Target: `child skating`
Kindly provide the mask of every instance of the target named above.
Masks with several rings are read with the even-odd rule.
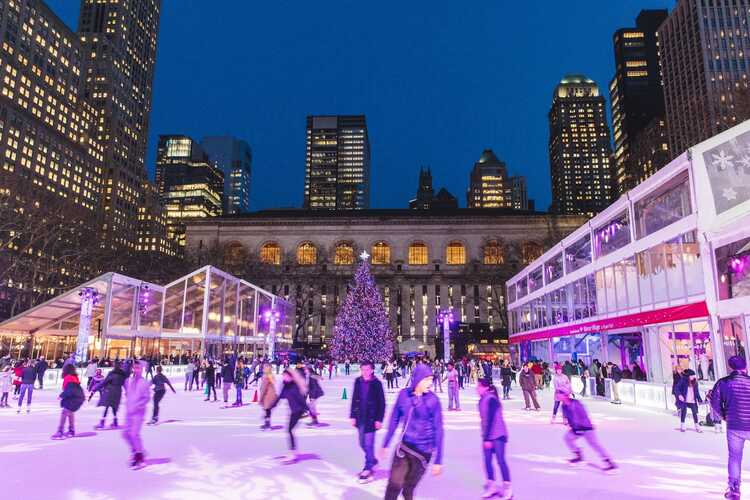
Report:
[[[577,466],[584,462],[582,450],[575,444],[579,438],[583,437],[590,447],[596,451],[604,461],[604,465],[602,469],[605,473],[612,473],[616,472],[617,468],[607,452],[598,441],[595,431],[585,408],[580,401],[571,398],[570,392],[565,393],[561,393],[561,398],[563,415],[570,429],[566,434],[564,439],[567,446],[574,455],[568,462],[570,465]]]
[[[52,437],[53,441],[72,437],[75,437],[75,413],[83,404],[85,400],[85,396],[76,372],[75,366],[70,364],[63,367],[63,390],[59,396],[61,408],[61,415],[57,431]],[[68,430],[65,434],[64,429],[67,420]]]

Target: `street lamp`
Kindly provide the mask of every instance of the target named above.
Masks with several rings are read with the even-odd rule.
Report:
[[[438,317],[438,322],[442,325],[443,331],[444,355],[444,360],[447,364],[450,360],[450,325],[454,320],[454,315],[452,309],[444,309],[439,312]]]
[[[269,333],[267,341],[268,349],[269,361],[273,361],[274,355],[275,342],[276,324],[281,318],[280,312],[276,309],[272,307],[264,311],[263,316],[264,320],[269,323]]]

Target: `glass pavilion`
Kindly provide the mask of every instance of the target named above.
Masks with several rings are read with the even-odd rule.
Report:
[[[206,266],[164,286],[146,282],[115,273],[106,273],[39,305],[0,323],[0,355],[15,358],[44,356],[48,359],[59,359],[79,350],[78,359],[94,357],[116,359],[133,355],[146,357],[191,354],[220,355],[227,352],[265,356],[273,342],[274,350],[287,350],[291,347],[293,310],[290,303],[254,285],[211,266]],[[277,311],[279,315],[263,314],[267,311]],[[263,319],[278,316],[278,322]]]

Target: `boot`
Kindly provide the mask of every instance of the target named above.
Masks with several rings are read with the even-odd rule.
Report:
[[[512,490],[511,483],[510,481],[504,481],[503,484],[502,489],[502,493],[499,494],[501,500],[512,500],[513,498],[513,494]]]
[[[498,485],[495,481],[487,481],[484,487],[484,491],[481,498],[485,499],[492,498],[497,495],[500,491]]]
[[[73,438],[71,437],[75,437],[75,432],[73,428],[70,428],[66,434],[66,437]]]
[[[110,429],[118,429],[118,421],[116,417],[115,417],[112,424],[111,423]]]
[[[685,428],[684,423],[681,423],[680,426],[680,432],[685,432]]]
[[[102,418],[98,424],[94,427],[95,430],[99,430],[104,429],[105,425],[105,419]]]
[[[724,498],[728,500],[740,500],[741,498],[739,484],[730,484],[727,489],[725,493]]]
[[[569,465],[575,466],[581,464],[583,461],[583,457],[581,451],[576,451],[573,458],[569,459],[568,461]]]
[[[61,440],[65,438],[65,436],[61,430],[58,430],[55,434],[51,436],[51,439],[54,440]]]
[[[695,423],[695,432],[700,433],[704,432],[700,428],[698,423]]]
[[[618,468],[617,467],[611,459],[606,459],[604,460],[605,464],[602,470],[606,473],[608,474],[612,474],[616,473]]]

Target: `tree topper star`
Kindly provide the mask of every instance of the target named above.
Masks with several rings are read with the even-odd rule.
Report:
[[[366,251],[363,251],[361,255],[360,253],[360,258],[364,261],[368,260],[370,256]]]

